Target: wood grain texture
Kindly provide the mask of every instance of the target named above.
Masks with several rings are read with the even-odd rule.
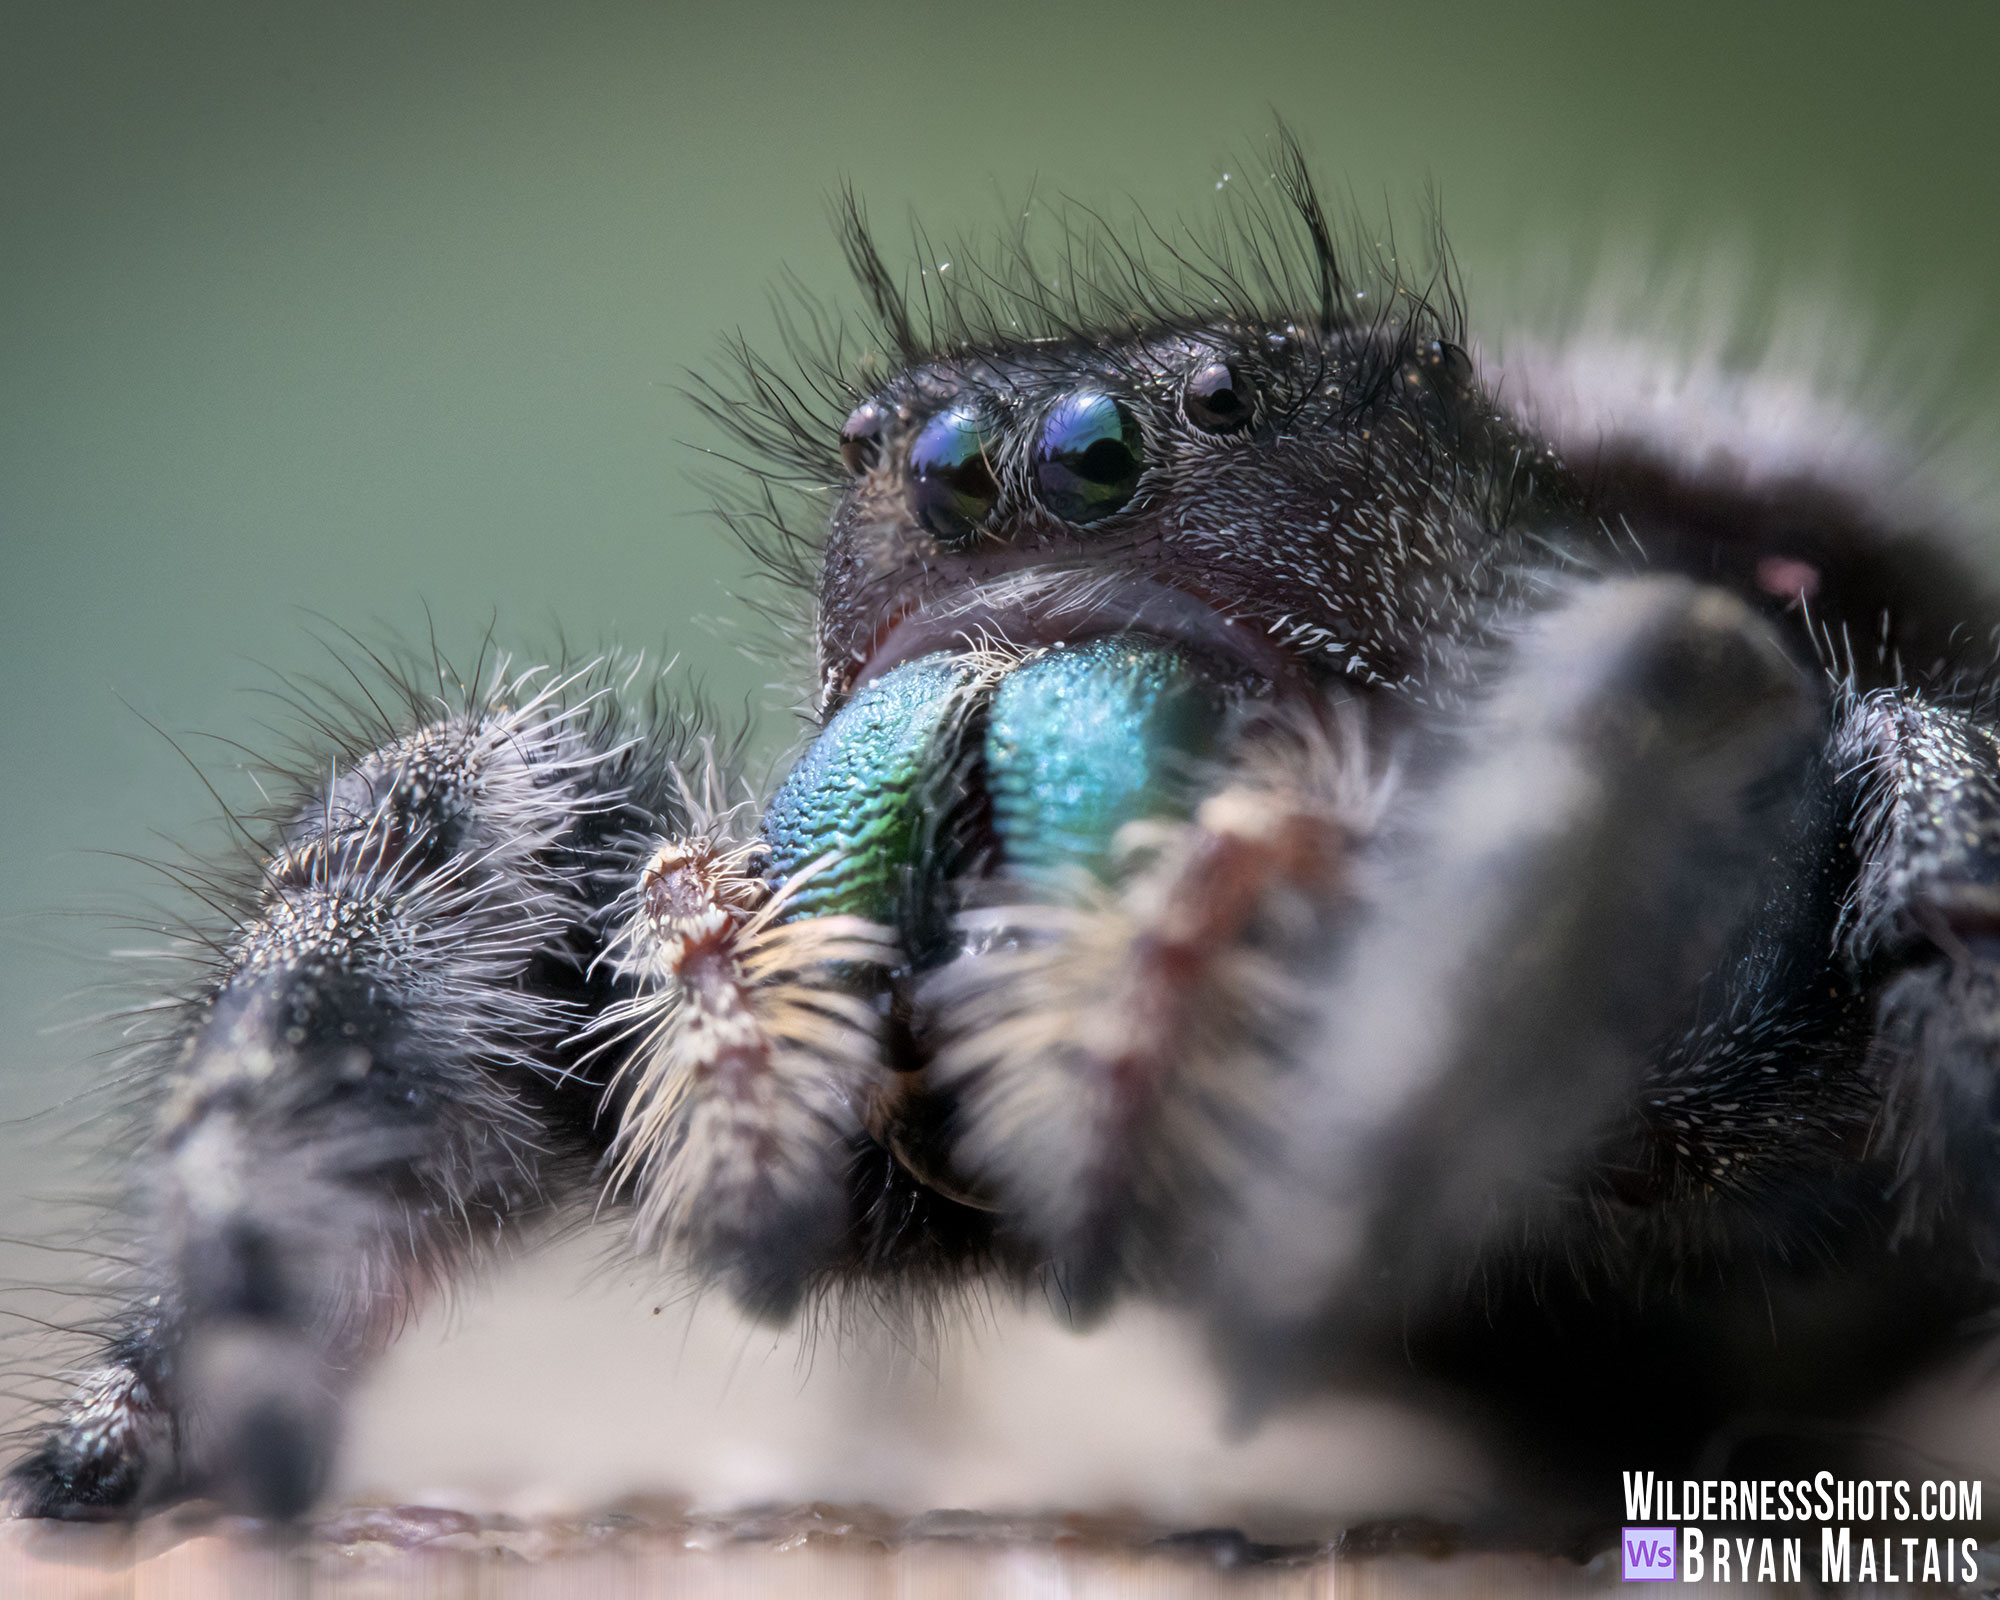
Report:
[[[1081,1523],[1031,1527],[973,1518],[930,1532],[865,1512],[810,1506],[726,1524],[678,1517],[668,1510],[628,1508],[581,1520],[536,1523],[406,1507],[349,1509],[286,1542],[248,1523],[188,1510],[159,1516],[130,1529],[0,1524],[0,1594],[51,1600],[251,1600],[271,1596],[340,1600],[616,1600],[810,1596],[817,1600],[1009,1600],[1013,1597],[1105,1597],[1357,1600],[1394,1596],[1567,1595],[1610,1589],[1615,1573],[1535,1556],[1499,1554],[1349,1556],[1326,1547],[1250,1552],[1226,1539],[1161,1546],[1136,1529]]]

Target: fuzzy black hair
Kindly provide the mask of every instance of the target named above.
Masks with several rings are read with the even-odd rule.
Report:
[[[437,1164],[438,1212],[422,1231],[413,1224],[395,1273],[431,1293],[448,1287],[452,1264],[482,1244],[481,1205],[510,1194],[528,1217],[581,1189],[606,1138],[600,1085],[582,1082],[569,1036],[608,980],[592,965],[613,903],[655,835],[679,824],[678,768],[697,761],[737,762],[741,750],[705,732],[703,711],[670,694],[636,657],[521,669],[485,641],[464,673],[439,650],[379,648],[346,634],[331,679],[281,679],[275,758],[239,749],[253,804],[235,807],[202,775],[223,814],[220,844],[153,864],[176,891],[148,922],[156,947],[105,1020],[123,1035],[100,1089],[74,1108],[113,1161],[81,1222],[36,1243],[92,1260],[89,1287],[52,1288],[61,1315],[26,1321],[60,1346],[96,1347],[96,1371],[3,1492],[30,1509],[80,1503],[120,1504],[168,1488],[131,1476],[157,1449],[113,1445],[158,1430],[183,1323],[215,1310],[171,1270],[165,1209],[176,1139],[208,1113],[192,1107],[191,1049],[264,975],[304,971],[317,1000],[366,1049],[412,1049],[433,1067],[410,1093],[463,1100],[466,1152]],[[298,1231],[339,1212],[390,1214],[390,1196],[364,1197],[374,1166],[407,1155],[394,1128],[353,1126],[261,1196],[256,1226]],[[334,1300],[353,1318],[413,1302],[384,1284]],[[300,1117],[333,1115],[342,1090],[301,1080]],[[342,1180],[319,1182],[346,1149],[360,1164]],[[37,1376],[55,1364],[30,1357],[23,1370]],[[251,1112],[226,1096],[225,1117]]]

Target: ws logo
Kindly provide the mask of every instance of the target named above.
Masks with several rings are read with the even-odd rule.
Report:
[[[1622,1575],[1625,1581],[1650,1581],[1673,1582],[1676,1575],[1676,1529],[1672,1527],[1626,1527],[1621,1531]]]

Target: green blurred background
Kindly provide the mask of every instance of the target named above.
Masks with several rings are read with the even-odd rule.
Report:
[[[757,622],[728,596],[746,564],[704,513],[691,442],[713,439],[678,391],[728,329],[772,342],[766,296],[782,269],[846,298],[825,200],[852,180],[894,244],[912,204],[939,234],[989,222],[1031,183],[1118,213],[1202,216],[1219,177],[1288,118],[1328,181],[1375,207],[1438,187],[1473,294],[1546,257],[1544,241],[1595,243],[1633,230],[1671,250],[1744,240],[1775,274],[1836,275],[1866,315],[1908,320],[1967,372],[1989,371],[2000,344],[1986,305],[2000,233],[2000,10],[1860,7],[1135,4],[896,5],[4,3],[0,3],[0,706],[0,1019],[13,1111],[53,1099],[101,1037],[50,1030],[84,1009],[92,956],[128,938],[71,912],[143,899],[156,885],[133,862],[214,810],[201,785],[149,722],[257,743],[267,672],[323,669],[311,615],[418,635],[428,607],[445,642],[461,651],[497,616],[503,637],[678,649],[724,701],[755,694],[770,674],[739,648]],[[0,1138],[0,1193],[41,1185],[49,1141],[33,1122]],[[224,767],[226,744],[189,746]]]

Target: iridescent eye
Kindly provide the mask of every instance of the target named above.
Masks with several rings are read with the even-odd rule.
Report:
[[[882,440],[889,418],[887,409],[873,400],[856,407],[843,424],[840,437],[840,450],[844,463],[851,474],[858,476],[878,465],[882,455]]]
[[[1134,415],[1123,403],[1103,393],[1079,392],[1065,397],[1050,414],[1043,428],[1034,471],[1042,500],[1052,513],[1072,523],[1088,523],[1117,511],[1132,497],[1143,468],[1143,437]]]
[[[956,544],[970,539],[998,501],[998,489],[990,459],[996,433],[983,411],[977,405],[962,403],[940,413],[924,425],[911,444],[908,461],[910,507],[918,522],[941,540]]]
[[[1190,423],[1204,431],[1220,434],[1235,431],[1250,422],[1253,408],[1253,391],[1226,362],[1215,362],[1196,371],[1187,379],[1183,393],[1184,410]]]

